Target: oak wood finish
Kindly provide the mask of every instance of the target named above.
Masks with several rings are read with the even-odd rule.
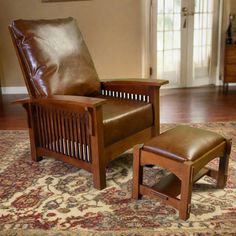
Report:
[[[167,204],[171,205],[179,210],[179,217],[184,220],[188,219],[190,214],[192,189],[193,183],[206,174],[216,179],[218,188],[224,188],[226,183],[227,178],[228,164],[231,147],[231,141],[226,140],[221,143],[209,151],[198,158],[194,161],[189,160],[182,162],[146,151],[142,149],[142,146],[138,145],[134,146],[133,177],[133,190],[132,197],[135,199],[139,199],[142,195],[146,195],[157,198]],[[161,179],[159,183],[153,186],[148,186],[143,184],[143,167],[146,165],[157,165],[170,171],[171,173]],[[218,171],[205,167],[206,164],[218,156],[220,158],[220,162]]]

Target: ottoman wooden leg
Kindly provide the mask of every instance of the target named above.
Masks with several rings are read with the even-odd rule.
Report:
[[[227,181],[228,173],[227,175],[228,170],[229,156],[230,155],[226,155],[226,156],[220,158],[218,174],[217,181],[217,186],[218,188],[222,188],[222,190],[225,186]]]
[[[140,165],[141,153],[141,149],[139,145],[136,145],[133,150],[133,185],[132,198],[137,199],[139,199],[141,197],[140,190],[140,184],[142,184],[143,174],[143,166]]]
[[[192,166],[187,164],[188,165],[183,164],[185,165],[183,169],[183,177],[181,183],[181,194],[179,210],[179,217],[184,220],[186,220],[189,218],[191,206],[192,184],[193,186],[193,170]]]
[[[219,165],[217,180],[217,187],[220,188],[224,188],[226,184],[228,175],[228,168],[230,155],[231,149],[231,144],[232,146],[231,140],[227,140],[226,145],[226,149],[225,154],[224,156],[220,158]]]

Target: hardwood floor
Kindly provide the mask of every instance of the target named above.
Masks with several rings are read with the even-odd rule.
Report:
[[[208,122],[231,121],[236,121],[236,87],[231,87],[226,95],[222,91],[222,87],[217,87],[211,86],[209,87],[192,88],[180,89],[171,89],[162,91],[160,112],[161,119],[161,123],[166,123],[195,122]]]
[[[205,122],[236,121],[236,87],[230,87],[228,94],[223,94],[221,88],[217,87],[203,87],[199,88],[173,89],[161,89],[160,108],[160,117],[161,123],[172,123]],[[23,108],[19,105],[12,104],[13,101],[19,99],[26,97],[28,95],[22,94],[16,95],[4,95],[0,96],[0,130],[5,129],[27,129],[26,113]]]

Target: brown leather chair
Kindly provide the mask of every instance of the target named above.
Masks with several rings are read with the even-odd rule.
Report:
[[[30,136],[32,160],[39,161],[44,156],[53,157],[89,171],[93,173],[94,187],[100,189],[106,188],[106,174],[105,169],[108,163],[120,154],[130,148],[135,144],[146,141],[159,133],[159,88],[168,81],[159,80],[141,79],[100,81],[97,74],[92,60],[86,45],[74,19],[70,17],[63,19],[39,20],[14,20],[9,28],[21,67],[30,97],[19,101],[27,111]]]

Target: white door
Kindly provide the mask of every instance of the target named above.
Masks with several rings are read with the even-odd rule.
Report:
[[[171,87],[184,87],[204,85],[212,83],[212,78],[215,73],[216,66],[214,62],[215,55],[217,50],[213,50],[217,42],[217,27],[215,19],[218,5],[218,0],[154,0],[152,3],[153,14],[154,18],[153,31],[153,43],[152,47],[153,57],[153,77],[169,80]]]

